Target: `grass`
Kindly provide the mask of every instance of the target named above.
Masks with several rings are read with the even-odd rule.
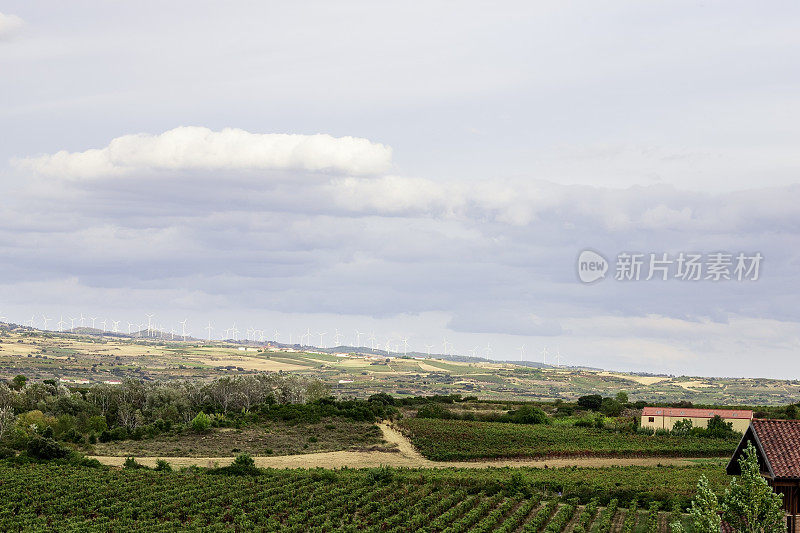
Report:
[[[381,447],[384,443],[380,429],[376,425],[365,422],[357,422],[341,418],[323,420],[316,424],[294,424],[282,422],[274,422],[237,429],[229,428],[215,428],[204,434],[198,434],[190,431],[159,435],[151,439],[117,441],[97,444],[85,450],[93,455],[151,457],[226,457],[244,453],[255,455],[286,455]]]
[[[445,461],[496,458],[518,458],[591,456],[710,457],[728,456],[733,453],[738,440],[727,440],[671,436],[651,436],[617,433],[600,429],[545,425],[528,425],[492,422],[407,418],[399,423],[400,428],[426,458]]]

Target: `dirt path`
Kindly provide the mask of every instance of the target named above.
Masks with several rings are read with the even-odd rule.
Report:
[[[254,457],[256,465],[263,468],[343,468],[366,468],[384,465],[396,467],[423,468],[441,468],[458,467],[477,468],[500,467],[519,467],[554,468],[571,466],[588,467],[673,465],[684,466],[693,464],[694,459],[684,458],[567,458],[545,459],[517,459],[443,462],[426,459],[414,448],[410,441],[397,430],[385,422],[379,425],[387,442],[396,445],[398,452],[368,451],[341,451],[281,456],[262,456]],[[207,467],[217,465],[222,466],[232,463],[233,457],[164,457],[172,466],[188,466],[193,465]],[[91,456],[105,465],[120,466],[125,462],[125,457],[99,456]],[[151,467],[155,465],[157,457],[136,457],[137,462]]]

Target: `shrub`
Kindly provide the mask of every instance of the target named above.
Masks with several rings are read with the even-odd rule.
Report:
[[[192,421],[191,424],[192,429],[197,432],[206,432],[211,428],[212,422],[211,418],[201,410]]]
[[[519,408],[520,409],[509,411],[507,417],[507,421],[514,423],[527,424],[544,424],[548,423],[548,418],[544,411],[540,408],[526,405]]]
[[[28,455],[34,458],[44,460],[64,458],[70,455],[71,451],[70,449],[60,444],[51,438],[36,436],[29,441],[27,449]]]
[[[382,483],[387,483],[391,481],[394,477],[394,472],[389,466],[382,465],[381,467],[369,469],[368,473],[366,478],[368,482],[373,484]]]
[[[6,447],[0,446],[0,459],[4,459],[15,456],[15,452],[11,449]]]
[[[602,404],[603,399],[600,395],[596,394],[580,396],[577,403],[580,408],[595,411],[599,410]]]
[[[420,408],[417,412],[417,418],[447,419],[453,418],[453,414],[448,409],[437,403],[429,403]]]
[[[693,422],[689,419],[683,419],[675,422],[672,429],[672,434],[682,436],[689,435],[693,427]]]
[[[123,468],[128,469],[146,469],[147,467],[146,466],[139,463],[132,457],[127,457],[123,465]]]
[[[172,472],[172,468],[169,462],[163,459],[158,459],[156,463],[156,466],[154,470],[157,471]]]

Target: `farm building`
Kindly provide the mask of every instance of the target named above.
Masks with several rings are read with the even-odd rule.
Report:
[[[798,516],[800,512],[800,420],[779,420],[753,419],[725,470],[728,475],[740,475],[739,458],[750,442],[755,446],[762,474],[776,493],[783,494],[783,507],[788,516],[789,531],[800,531]]]
[[[734,430],[742,433],[746,431],[753,417],[753,412],[748,410],[703,409],[683,408],[645,407],[642,412],[641,426],[656,429],[672,430],[675,422],[685,419],[691,420],[693,427],[706,427],[710,419],[717,415],[727,422],[731,422]]]

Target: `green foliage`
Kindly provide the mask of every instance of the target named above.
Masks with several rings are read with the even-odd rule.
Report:
[[[156,465],[154,469],[155,471],[172,472],[172,467],[169,462],[163,459],[159,459],[156,461]]]
[[[10,385],[11,388],[18,391],[25,387],[28,380],[28,378],[22,375],[17,375],[11,380]]]
[[[635,498],[631,503],[629,509],[626,514],[622,529],[622,533],[632,533],[637,523],[638,513],[638,502]]]
[[[761,474],[756,451],[750,442],[739,460],[741,475],[733,478],[725,494],[722,504],[723,519],[737,531],[744,533],[763,533],[782,532],[786,530],[782,505],[782,496],[772,491],[767,482]]]
[[[675,422],[672,429],[671,433],[674,435],[678,435],[682,436],[689,435],[693,427],[692,419],[683,419]]]
[[[601,395],[596,394],[592,394],[579,397],[577,403],[579,407],[585,409],[595,411],[599,410],[602,404],[603,399]]]
[[[191,422],[191,427],[194,431],[199,433],[206,432],[211,428],[212,424],[212,420],[210,416],[206,414],[202,411],[200,411]]]
[[[721,526],[721,517],[719,513],[720,509],[716,494],[709,488],[708,481],[705,476],[701,476],[698,482],[695,499],[692,501],[692,505],[689,513],[692,521],[693,529],[694,533],[719,533]]]
[[[706,436],[714,438],[730,438],[736,436],[737,434],[733,429],[732,422],[727,422],[718,415],[716,415],[710,419],[709,419],[705,433]]]
[[[521,424],[545,424],[548,422],[548,418],[544,411],[537,407],[525,405],[517,409],[509,412],[501,421],[506,421]]]
[[[35,436],[28,441],[27,452],[30,457],[42,460],[59,459],[68,457],[72,453],[70,449],[60,444],[51,438]]]
[[[394,479],[394,473],[393,469],[385,465],[383,465],[377,468],[372,468],[368,470],[367,475],[367,481],[372,484],[381,483],[388,483]]]
[[[231,465],[224,467],[216,468],[210,471],[211,474],[224,474],[238,476],[259,476],[264,472],[255,466],[255,462],[251,455],[244,453],[237,455]]]
[[[620,415],[622,411],[624,406],[620,402],[615,399],[611,398],[604,398],[601,403],[600,409],[603,414],[607,416],[615,417]]]
[[[147,469],[146,466],[139,463],[132,457],[127,457],[123,465],[124,469],[132,470]]]
[[[618,402],[624,405],[629,403],[629,397],[627,393],[623,391],[620,391],[615,397]]]

